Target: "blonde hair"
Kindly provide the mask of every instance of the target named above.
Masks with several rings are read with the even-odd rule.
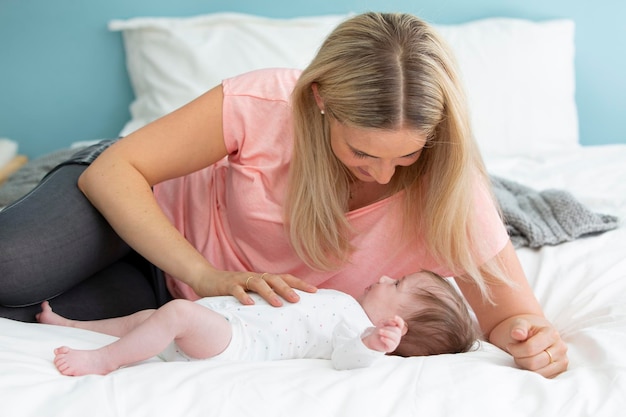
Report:
[[[408,331],[401,339],[400,343],[392,354],[398,356],[421,356],[451,353],[461,353],[470,351],[477,346],[477,342],[480,338],[480,332],[470,313],[468,308],[461,296],[450,283],[437,274],[424,270],[433,279],[430,284],[415,287],[412,294],[414,303],[408,306],[402,306],[403,310],[408,312],[404,318],[408,326]]]
[[[464,96],[452,57],[444,43],[430,26],[415,16],[405,14],[368,12],[351,18],[339,25],[324,42],[314,59],[301,75],[293,92],[293,103],[295,138],[286,205],[286,222],[292,244],[297,253],[310,267],[322,270],[332,270],[349,261],[353,249],[350,243],[352,231],[346,217],[351,174],[332,152],[327,117],[354,127],[393,131],[402,128],[414,129],[427,137],[427,143],[418,160],[410,166],[398,166],[390,184],[392,193],[405,192],[403,220],[407,238],[423,235],[428,250],[442,265],[475,283],[486,298],[490,299],[486,282],[489,276],[498,277],[498,281],[507,281],[498,266],[487,265],[490,274],[483,274],[476,260],[480,250],[480,240],[473,241],[471,236],[480,236],[477,225],[471,223],[474,192],[477,175],[486,182],[487,178],[477,146],[472,138]],[[327,116],[321,114],[312,92],[313,83],[317,86]]]

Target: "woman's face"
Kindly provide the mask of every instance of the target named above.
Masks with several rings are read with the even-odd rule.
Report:
[[[406,129],[393,130],[365,129],[347,126],[332,118],[329,118],[332,149],[335,155],[350,171],[359,180],[365,182],[376,182],[380,184],[387,184],[391,179],[397,167],[411,165],[417,161],[426,142],[426,136],[418,131]]]

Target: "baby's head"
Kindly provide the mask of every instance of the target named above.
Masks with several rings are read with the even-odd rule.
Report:
[[[412,286],[411,291],[415,304],[402,306],[405,313],[404,318],[408,326],[408,332],[403,336],[399,345],[392,354],[402,356],[421,356],[448,353],[460,353],[470,351],[480,335],[476,325],[462,297],[449,282],[440,276],[431,272],[423,271],[418,273],[425,277],[419,285]]]
[[[408,331],[402,338],[398,348],[391,354],[401,356],[420,356],[449,353],[461,353],[471,350],[480,334],[463,298],[449,282],[437,274],[427,271],[421,271],[406,276],[398,281],[383,276],[377,284],[370,286],[360,300],[363,307],[374,323],[395,313],[403,318],[408,326]]]

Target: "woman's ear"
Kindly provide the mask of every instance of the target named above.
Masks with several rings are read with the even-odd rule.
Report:
[[[317,105],[320,110],[321,113],[324,114],[324,103],[320,95],[319,96],[318,85],[317,83],[312,83],[311,86],[312,91]]]

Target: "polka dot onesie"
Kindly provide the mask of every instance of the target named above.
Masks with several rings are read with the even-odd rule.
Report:
[[[348,369],[368,366],[385,353],[370,350],[362,342],[361,337],[364,331],[373,325],[358,302],[353,297],[335,290],[321,289],[313,294],[296,290],[301,298],[297,303],[285,303],[283,307],[277,308],[270,305],[257,294],[250,294],[255,301],[255,305],[243,305],[233,297],[227,296],[202,298],[196,302],[221,314],[231,323],[233,330],[233,337],[226,350],[210,360],[255,361],[308,358],[331,359],[334,367],[338,369]],[[194,360],[185,355],[177,346],[173,345],[160,356],[166,360]]]

